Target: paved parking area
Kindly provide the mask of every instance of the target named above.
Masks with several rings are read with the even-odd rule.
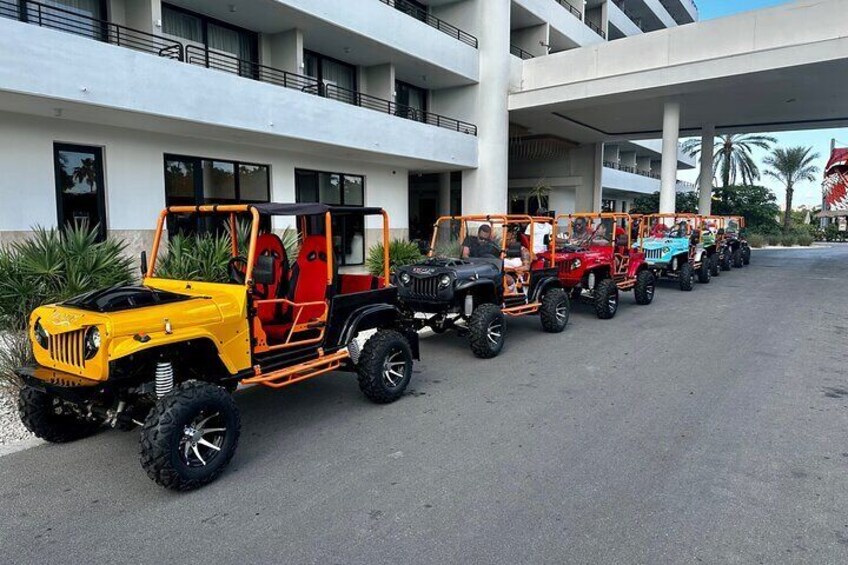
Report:
[[[639,307],[627,295],[614,321],[597,321],[588,306],[577,306],[568,329],[561,335],[542,334],[537,319],[512,320],[504,354],[491,362],[474,359],[462,341],[446,335],[425,340],[410,394],[395,405],[373,406],[362,398],[351,375],[326,376],[283,391],[252,389],[238,395],[243,424],[241,445],[230,469],[215,484],[194,493],[176,494],[161,489],[145,477],[137,461],[137,434],[112,432],[66,446],[43,445],[0,458],[0,560],[9,563],[524,563],[847,563],[848,553],[848,245],[825,249],[754,251],[753,263],[684,294],[669,283],[660,286],[653,306]]]

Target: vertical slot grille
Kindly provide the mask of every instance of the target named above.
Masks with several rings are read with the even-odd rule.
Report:
[[[417,296],[429,298],[436,298],[438,295],[438,277],[428,277],[426,278],[413,278],[412,289],[413,294]]]
[[[51,335],[49,339],[49,352],[50,356],[54,361],[62,364],[80,368],[85,368],[84,349],[84,336],[85,330],[75,330],[77,331],[68,332],[61,334]]]

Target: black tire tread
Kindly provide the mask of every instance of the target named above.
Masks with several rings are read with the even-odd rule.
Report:
[[[27,386],[25,386],[19,391],[18,406],[20,418],[25,427],[36,436],[51,443],[67,443],[87,437],[95,433],[101,427],[99,422],[85,420],[70,414],[56,414],[50,410],[51,397],[45,393]]]
[[[187,381],[176,385],[172,391],[158,400],[145,420],[140,436],[139,448],[141,465],[149,477],[158,484],[169,489],[181,491],[192,490],[214,481],[224,470],[237,449],[240,432],[240,418],[238,410],[230,394],[222,387],[199,381]],[[198,402],[204,399],[223,400],[227,403],[231,403],[235,419],[234,442],[228,451],[222,454],[225,459],[212,473],[200,479],[188,479],[180,475],[172,464],[167,438],[169,434],[182,432],[174,429],[178,424],[178,412],[189,402]]]
[[[473,312],[468,321],[469,337],[470,346],[473,353],[476,357],[483,359],[488,359],[496,357],[502,349],[505,338],[505,333],[506,329],[504,317],[501,309],[496,305],[487,303],[479,305]],[[499,316],[503,324],[502,331],[503,332],[500,347],[494,348],[488,343],[487,332],[493,316]]]
[[[395,330],[383,329],[371,336],[366,343],[360,355],[357,365],[358,382],[361,392],[372,402],[382,404],[394,402],[402,396],[410,380],[412,371],[410,362],[409,374],[402,385],[392,388],[385,387],[382,383],[382,371],[384,358],[388,350],[397,345],[404,349],[408,359],[412,359],[411,348],[406,338],[399,332]]]
[[[610,293],[618,293],[618,288],[615,282],[612,278],[605,278],[597,283],[594,294],[594,309],[596,314],[599,319],[612,319],[617,311],[617,306],[614,311],[610,312],[607,301]]]
[[[567,325],[570,311],[570,302],[568,296],[564,290],[560,288],[554,288],[547,291],[542,299],[540,310],[540,317],[542,326],[544,331],[550,333],[559,333],[565,330]],[[564,301],[566,305],[566,320],[560,325],[556,315],[557,306]]]
[[[694,286],[692,283],[693,267],[687,260],[681,266],[678,275],[679,288],[683,291],[689,291],[693,290]]]
[[[651,303],[656,292],[656,277],[649,269],[644,269],[637,274],[636,283],[634,289],[634,296],[637,304],[642,305],[647,305]],[[648,289],[652,284],[654,287],[654,294],[648,294]]]

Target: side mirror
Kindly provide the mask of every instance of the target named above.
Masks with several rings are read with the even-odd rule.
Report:
[[[254,284],[272,285],[276,283],[275,262],[273,257],[269,255],[260,255],[257,259],[253,271]]]
[[[148,268],[147,254],[146,251],[142,251],[140,255],[140,269],[142,278],[146,277]]]

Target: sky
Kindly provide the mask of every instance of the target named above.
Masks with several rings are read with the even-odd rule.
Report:
[[[848,128],[830,129],[775,133],[770,135],[778,139],[778,145],[787,147],[794,146],[812,147],[814,153],[818,153],[819,157],[815,163],[822,170],[829,156],[831,139],[837,139],[837,147],[848,147]],[[706,20],[755,9],[771,7],[788,2],[790,0],[696,0],[701,20]],[[821,204],[821,173],[814,182],[802,183],[794,188],[793,208],[804,204],[810,206]],[[772,189],[782,208],[785,198],[785,191],[779,182],[764,175],[759,184]],[[683,180],[695,182],[698,175],[697,169],[681,171],[678,176]],[[759,150],[753,153],[761,171],[766,168],[762,163],[762,159],[768,152]]]

